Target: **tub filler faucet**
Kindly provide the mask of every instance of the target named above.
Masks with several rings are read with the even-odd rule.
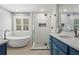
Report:
[[[9,30],[5,30],[4,33],[4,40],[6,40],[6,33],[10,31]]]

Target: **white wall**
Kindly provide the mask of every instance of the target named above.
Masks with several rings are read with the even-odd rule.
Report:
[[[67,12],[79,12],[79,4],[61,4],[60,6],[59,4],[60,10],[60,12],[64,11],[64,9],[67,9]]]
[[[56,12],[56,5],[52,7],[55,9],[52,10],[51,15],[50,27],[50,29],[51,27],[50,32],[56,32],[56,23],[57,19],[56,18],[58,17],[55,16]],[[52,26],[53,28],[54,29],[51,28]]]
[[[0,5],[0,36],[3,36],[4,30],[9,29],[7,30],[11,30],[12,26],[11,28],[12,25],[12,23],[11,19],[12,21],[12,17],[11,13],[2,7]]]

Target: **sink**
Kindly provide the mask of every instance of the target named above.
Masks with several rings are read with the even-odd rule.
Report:
[[[62,35],[58,37],[65,38],[73,38],[70,36]]]

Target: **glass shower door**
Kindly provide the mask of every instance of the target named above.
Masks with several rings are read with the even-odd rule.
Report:
[[[34,20],[34,24],[33,37],[33,49],[48,49],[48,39],[49,35],[48,37],[49,25],[49,20],[47,16],[44,16],[44,13],[37,13],[39,14],[35,14]]]

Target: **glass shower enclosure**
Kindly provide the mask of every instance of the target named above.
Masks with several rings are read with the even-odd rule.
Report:
[[[50,19],[49,15],[48,17],[49,13],[39,12],[32,12],[32,18],[33,22],[32,25],[33,23],[32,27],[33,25],[32,34],[32,49],[48,49],[48,42],[49,36],[48,38],[49,34],[48,36],[49,30]]]

